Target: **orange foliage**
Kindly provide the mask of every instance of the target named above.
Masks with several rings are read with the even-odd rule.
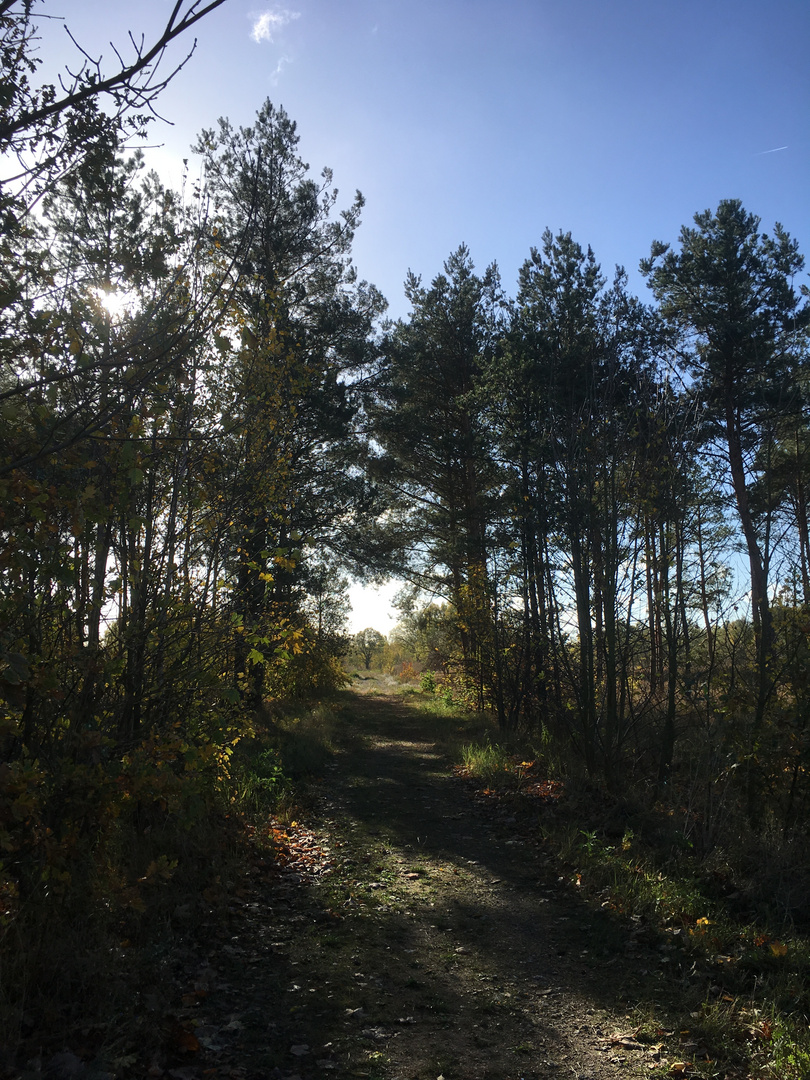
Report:
[[[409,661],[405,661],[402,665],[398,678],[400,682],[416,681],[419,677],[419,672],[415,669],[413,664]]]

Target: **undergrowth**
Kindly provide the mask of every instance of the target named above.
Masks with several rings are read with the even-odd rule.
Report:
[[[194,934],[198,918],[228,904],[230,888],[242,872],[246,844],[273,845],[268,819],[284,822],[294,815],[312,774],[320,770],[329,756],[337,717],[325,706],[308,707],[298,704],[246,719],[239,735],[210,755],[190,743],[143,745],[118,764],[103,763],[121,797],[85,791],[87,772],[62,780],[61,798],[71,806],[92,796],[104,811],[72,831],[65,841],[44,831],[38,849],[17,850],[0,865],[0,1065],[43,1058],[70,1045],[114,1074],[126,1066],[133,1038],[145,1049],[163,1037],[164,1018],[177,1006],[176,960]]]
[[[577,894],[625,928],[629,941],[649,945],[661,958],[661,965],[670,975],[671,998],[652,1015],[637,1015],[638,1029],[652,1040],[668,1035],[681,1059],[679,1075],[806,1080],[810,1075],[810,938],[771,890],[771,868],[777,859],[774,837],[758,861],[751,856],[756,845],[750,829],[741,824],[739,842],[698,854],[680,829],[677,805],[649,807],[629,799],[624,802],[579,779],[552,779],[542,757],[527,747],[505,746],[486,738],[459,746],[457,772],[475,782],[482,794],[508,804],[510,814],[533,822],[533,837],[554,853],[563,874]]]

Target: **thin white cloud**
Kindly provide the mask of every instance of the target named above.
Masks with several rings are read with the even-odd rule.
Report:
[[[277,8],[265,11],[260,14],[253,16],[253,24],[250,37],[258,44],[264,41],[273,42],[277,32],[294,20],[300,17],[300,12]]]
[[[276,68],[270,77],[271,85],[277,85],[281,74],[284,68],[285,67],[292,62],[289,56],[283,56],[279,58]]]

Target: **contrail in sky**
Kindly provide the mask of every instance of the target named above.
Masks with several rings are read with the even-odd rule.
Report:
[[[756,156],[761,156],[767,154],[774,153],[788,148],[788,146],[783,146],[762,152],[758,152]]]

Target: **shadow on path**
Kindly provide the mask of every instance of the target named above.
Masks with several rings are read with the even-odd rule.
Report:
[[[585,905],[523,823],[494,815],[472,799],[465,784],[453,778],[442,750],[442,720],[392,698],[348,694],[343,698],[341,747],[324,778],[318,811],[311,825],[331,859],[331,872],[319,879],[290,880],[267,887],[260,901],[237,913],[229,947],[212,958],[220,988],[231,992],[232,1052],[241,1054],[242,1066],[228,1075],[244,1080],[359,1076],[371,1080],[605,1080],[646,1076],[659,1064],[654,1050],[630,1039],[629,1008],[666,987],[658,953],[630,950],[628,931]],[[222,1020],[214,1038],[224,1039]],[[610,1036],[626,1035],[624,1046]]]
[[[396,998],[414,981],[428,1004],[409,994],[408,1005],[418,1023],[402,1025],[386,1046],[392,1076],[549,1076],[606,1077],[618,1072],[627,1077],[634,1063],[613,1048],[608,1037],[628,1023],[625,1002],[637,1002],[650,974],[635,956],[631,965],[623,955],[626,934],[606,916],[601,918],[576,898],[574,889],[558,880],[558,866],[539,846],[516,839],[511,820],[492,817],[471,799],[466,786],[453,777],[435,734],[436,717],[393,699],[354,695],[346,706],[348,718],[344,749],[332,771],[323,811],[354,833],[355,843],[369,852],[364,873],[346,887],[345,911],[353,912],[366,945],[365,964]],[[383,1027],[394,1020],[381,995],[375,1006]]]

